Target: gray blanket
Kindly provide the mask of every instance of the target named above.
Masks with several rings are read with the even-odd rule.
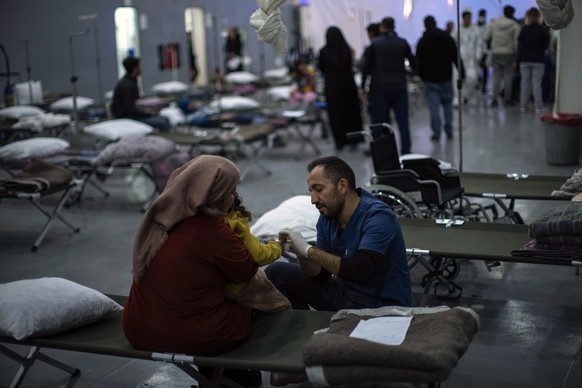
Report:
[[[353,310],[343,310],[334,315],[328,332],[315,334],[303,350],[303,358],[310,381],[316,385],[360,384],[380,381],[403,382],[437,382],[446,380],[462,355],[465,353],[473,337],[478,332],[479,318],[473,310],[465,308],[440,306],[435,308],[410,308],[388,307],[377,309]],[[396,346],[386,345],[349,336],[360,320],[376,316],[389,316],[391,315],[413,315],[412,321],[403,344]]]

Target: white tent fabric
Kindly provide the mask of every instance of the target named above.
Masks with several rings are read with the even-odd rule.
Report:
[[[559,30],[568,26],[574,17],[574,10],[571,0],[536,0],[538,6],[544,17],[545,23],[554,30]]]
[[[281,14],[279,6],[285,2],[285,0],[256,0],[259,7],[250,17],[250,25],[256,30],[259,41],[271,44],[283,53],[287,52],[287,30],[282,21]]]

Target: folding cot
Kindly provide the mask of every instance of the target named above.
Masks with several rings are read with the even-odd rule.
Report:
[[[218,152],[234,158],[241,156],[249,160],[241,172],[241,182],[245,178],[252,167],[256,166],[262,170],[266,175],[270,175],[271,171],[267,167],[263,165],[259,159],[262,153],[266,150],[269,145],[269,137],[274,134],[277,128],[269,123],[262,123],[260,124],[255,124],[199,130],[184,132],[178,132],[160,133],[159,135],[175,142],[176,144],[188,146],[191,156],[195,156],[204,147],[219,147]]]
[[[52,224],[56,220],[60,221],[74,232],[77,233],[81,230],[69,222],[61,213],[62,209],[70,195],[72,191],[79,189],[80,185],[80,180],[74,179],[71,173],[61,168],[55,167],[38,160],[33,160],[19,173],[0,181],[0,200],[6,199],[10,200],[14,199],[19,200],[23,199],[27,200],[46,216],[47,220],[33,244],[31,250],[36,251],[40,246]],[[60,197],[52,209],[45,208],[40,202],[41,198],[60,192]]]
[[[382,373],[391,372],[390,376],[399,376],[398,382],[404,375],[406,380],[435,386],[448,377],[460,358],[465,352],[478,328],[479,321],[473,311],[464,313],[451,308],[445,318],[442,314],[446,307],[419,309],[392,308],[388,312],[384,309],[343,310],[337,313],[307,310],[285,310],[267,314],[258,313],[253,319],[253,329],[250,337],[234,349],[218,356],[206,357],[202,356],[135,350],[127,341],[123,333],[120,312],[108,316],[95,323],[49,336],[19,340],[6,336],[0,336],[0,352],[21,365],[10,385],[11,388],[18,387],[35,361],[40,360],[75,376],[82,372],[44,354],[41,349],[53,349],[164,362],[173,364],[198,381],[200,387],[242,387],[221,374],[222,368],[246,369],[292,373],[304,373],[308,364],[307,372],[311,378],[330,379],[336,383],[355,378],[352,372],[365,371],[365,366],[351,363],[341,366],[342,370],[351,371],[348,376],[335,373],[333,364],[317,355],[318,343],[329,343],[329,339],[343,338],[350,344],[349,333],[332,333],[313,337],[315,332],[334,326],[334,322],[343,321],[352,324],[362,316],[372,317],[388,315],[413,316],[413,322],[402,347],[391,347],[389,354],[378,358],[379,366],[384,362],[397,363],[391,368],[380,368]],[[217,367],[218,371],[208,378],[197,371],[197,366]],[[30,346],[26,356],[22,356],[14,350],[2,344]],[[109,294],[117,303],[124,304],[126,297]],[[401,356],[418,354],[400,366]],[[360,381],[369,382],[370,376],[360,375]],[[426,346],[427,337],[431,338],[430,342],[439,346]],[[426,327],[438,328],[437,332],[427,332]],[[366,342],[356,339],[358,346],[366,346]],[[374,353],[369,353],[368,357],[374,359]],[[416,314],[422,315],[416,322]]]
[[[543,200],[558,201],[571,200],[567,197],[551,196],[552,192],[559,189],[569,177],[535,175],[511,173],[503,174],[473,173],[465,172],[460,174],[460,180],[465,190],[464,195],[470,197],[474,197],[489,198],[494,200],[504,212],[504,216],[508,217],[513,221],[517,223],[523,224],[524,222],[520,214],[514,210],[516,200]],[[509,206],[503,201],[509,200]]]
[[[287,310],[269,314],[259,314],[254,318],[252,335],[238,347],[219,356],[207,357],[192,355],[151,352],[133,349],[127,341],[123,333],[120,313],[105,318],[93,324],[47,337],[31,338],[21,341],[5,336],[0,336],[0,343],[31,346],[25,357],[0,344],[0,352],[22,365],[9,387],[18,387],[35,361],[39,360],[61,369],[73,375],[81,373],[78,369],[64,364],[40,352],[42,348],[64,350],[172,363],[198,381],[200,385],[217,387],[221,384],[238,387],[222,375],[214,376],[216,380],[212,382],[198,372],[195,366],[210,366],[222,368],[255,369],[293,373],[303,373],[302,348],[309,340],[315,331],[328,327],[332,313],[311,311]],[[125,302],[126,297],[114,295],[108,295],[122,306]]]
[[[445,286],[450,296],[459,297],[461,289],[452,281],[454,269],[446,268],[445,258],[451,259],[492,260],[504,262],[582,267],[582,261],[563,259],[552,259],[533,257],[513,256],[510,252],[520,249],[530,241],[527,225],[469,222],[457,223],[453,220],[439,220],[399,218],[410,260],[420,263],[428,272],[424,280],[426,294],[435,279]]]

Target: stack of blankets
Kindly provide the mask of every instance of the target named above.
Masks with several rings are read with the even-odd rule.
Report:
[[[518,250],[512,251],[512,255],[517,256],[526,256],[547,259],[576,260],[582,259],[582,204],[577,202],[572,202],[570,204],[556,208],[544,214],[528,226],[529,236],[534,239]]]
[[[48,191],[48,190],[58,188],[70,183],[74,176],[71,171],[61,167],[52,165],[41,160],[35,159],[31,159],[27,165],[23,168],[21,172],[5,179],[0,180],[0,195],[12,195],[18,193],[36,193]]]

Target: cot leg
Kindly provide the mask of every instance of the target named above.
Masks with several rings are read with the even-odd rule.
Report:
[[[271,175],[272,173],[267,167],[262,164],[258,158],[263,152],[267,143],[264,143],[256,149],[249,145],[243,143],[239,143],[238,146],[239,150],[243,155],[249,159],[248,165],[246,167],[241,173],[240,180],[242,182],[254,164],[258,167],[267,175]]]
[[[436,278],[447,290],[450,296],[448,296],[449,298],[456,299],[461,296],[461,288],[452,281],[444,277],[441,268],[441,264],[437,264],[437,267],[433,266],[423,255],[416,256],[417,262],[421,264],[428,272],[423,278],[423,284],[424,290],[423,295],[421,299],[420,306],[425,306],[428,298],[430,288]]]
[[[30,199],[31,203],[45,215],[48,219],[42,230],[40,234],[35,241],[31,249],[32,251],[36,251],[38,249],[55,218],[58,218],[61,222],[67,226],[76,233],[77,233],[81,230],[74,226],[67,221],[60,213],[67,199],[70,189],[64,190],[64,192],[59,201],[51,213],[50,213],[43,208],[38,201],[33,198]]]
[[[40,348],[35,346],[31,347],[25,357],[23,357],[2,345],[0,345],[0,352],[9,358],[20,364],[21,366],[11,383],[9,387],[12,388],[17,388],[22,382],[27,372],[37,359],[64,371],[67,372],[73,376],[80,375],[80,370],[60,362],[40,352]]]
[[[190,364],[174,363],[175,367],[176,366],[186,373],[195,380],[197,381],[198,387],[203,388],[217,388],[221,387],[236,388],[243,388],[245,387],[233,381],[222,374],[222,368],[217,368],[210,379],[201,373]]]
[[[308,133],[306,134],[301,130],[300,125],[296,123],[293,127],[298,135],[301,141],[301,145],[300,150],[297,156],[296,155],[296,160],[299,160],[304,154],[305,148],[308,143],[317,155],[320,155],[321,151],[320,150],[315,143],[312,138],[313,133],[315,128],[315,124],[311,124],[308,130]]]

